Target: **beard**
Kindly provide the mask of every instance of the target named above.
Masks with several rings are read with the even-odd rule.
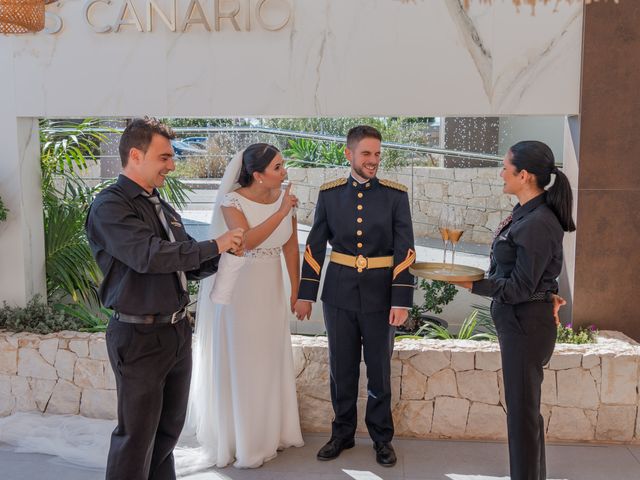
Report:
[[[366,169],[362,167],[354,167],[353,169],[361,178],[366,179],[370,179],[374,178],[377,172],[377,166],[373,173],[370,172]]]

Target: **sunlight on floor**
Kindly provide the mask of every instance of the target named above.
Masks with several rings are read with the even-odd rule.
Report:
[[[480,475],[476,475],[456,474],[452,473],[450,474],[446,474],[447,477],[452,480],[509,480],[509,477],[505,476],[503,477],[499,477]],[[567,479],[548,479],[551,480],[569,480]]]
[[[382,478],[372,472],[366,471],[351,470],[344,469],[342,471],[351,477],[356,480],[383,480]]]
[[[216,472],[208,471],[197,474],[189,475],[187,480],[233,480],[229,476]]]

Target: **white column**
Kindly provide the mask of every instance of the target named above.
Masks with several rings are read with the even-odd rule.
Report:
[[[46,295],[43,219],[42,215],[41,176],[39,158],[39,139],[37,118],[17,118],[13,82],[13,61],[12,48],[5,48],[0,54],[0,69],[3,73],[0,80],[0,144],[3,148],[0,152],[0,195],[9,213],[6,221],[0,224],[0,302],[5,301],[11,305],[23,305],[36,294]],[[10,42],[12,38],[2,39]]]
[[[579,118],[576,116],[566,117],[564,124],[563,171],[568,178],[571,184],[573,195],[573,219],[577,222],[578,196],[578,174],[579,170],[578,157],[578,149],[579,135],[578,126]],[[572,311],[574,292],[576,245],[576,232],[571,233],[565,233],[563,243],[564,263],[560,278],[560,289],[559,294],[567,300],[567,306],[560,310],[560,315],[563,322],[571,322],[573,317]]]

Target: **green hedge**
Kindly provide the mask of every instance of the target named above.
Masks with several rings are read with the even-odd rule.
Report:
[[[41,334],[47,334],[63,330],[72,330],[77,331],[81,330],[84,326],[81,321],[68,315],[61,311],[57,311],[52,307],[42,301],[41,297],[36,296],[24,307],[9,307],[6,302],[3,302],[3,307],[0,311],[0,329],[5,329],[14,332],[21,332],[23,331]]]

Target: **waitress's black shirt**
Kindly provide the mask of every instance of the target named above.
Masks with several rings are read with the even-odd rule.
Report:
[[[506,225],[495,238],[492,247],[490,267],[487,278],[472,283],[472,293],[490,297],[495,301],[508,304],[515,304],[526,302],[534,293],[543,292],[557,293],[558,289],[557,279],[561,271],[563,262],[563,230],[555,214],[545,202],[546,192],[522,205],[518,204],[513,209],[512,222]]]

